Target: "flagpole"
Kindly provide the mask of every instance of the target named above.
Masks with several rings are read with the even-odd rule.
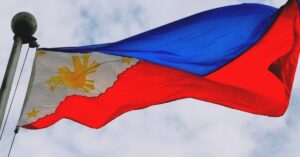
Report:
[[[18,63],[19,58],[21,51],[22,45],[25,44],[30,44],[35,43],[36,39],[36,38],[32,36],[36,31],[37,29],[37,23],[35,18],[32,14],[25,12],[20,12],[14,16],[11,23],[11,27],[15,35],[14,38],[14,42],[9,59],[6,70],[0,90],[0,128],[2,128],[2,125],[8,100],[11,90],[12,85],[14,78],[15,73]]]

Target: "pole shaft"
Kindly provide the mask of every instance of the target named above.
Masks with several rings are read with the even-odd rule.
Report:
[[[22,41],[21,37],[15,36],[14,38],[14,42],[10,56],[9,60],[3,80],[0,91],[0,128],[1,128],[4,116],[11,89],[14,77],[18,62],[21,51],[22,45]]]

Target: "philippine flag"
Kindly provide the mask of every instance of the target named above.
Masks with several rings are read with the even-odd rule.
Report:
[[[224,7],[206,11],[126,39],[112,43],[78,47],[52,48],[45,48],[37,50],[31,83],[21,117],[18,125],[31,129],[38,129],[48,127],[63,118],[67,118],[93,128],[99,128],[126,112],[180,99],[187,98],[193,98],[218,104],[228,107],[251,113],[270,116],[279,116],[283,115],[288,106],[300,49],[299,33],[300,29],[299,0],[290,0],[282,8],[278,9],[269,6],[258,4],[244,4]]]

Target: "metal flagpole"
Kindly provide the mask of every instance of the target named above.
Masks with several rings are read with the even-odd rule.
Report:
[[[36,38],[32,36],[36,31],[37,29],[37,23],[35,18],[32,14],[25,12],[20,12],[13,17],[11,24],[12,29],[15,35],[14,38],[14,42],[10,56],[7,66],[6,70],[0,90],[0,128],[2,128],[2,125],[5,112],[12,85],[14,77],[15,72],[17,67],[20,54],[22,46],[22,44],[35,43],[36,39]]]

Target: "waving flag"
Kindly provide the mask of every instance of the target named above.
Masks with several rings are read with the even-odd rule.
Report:
[[[31,129],[38,129],[48,127],[63,118],[67,118],[93,128],[101,127],[122,114],[132,110],[136,110],[163,103],[185,98],[193,98],[210,102],[251,113],[270,116],[279,116],[283,115],[288,106],[300,50],[299,33],[300,28],[299,5],[298,0],[291,0],[285,5],[279,9],[259,4],[244,4],[219,8],[200,13],[129,38],[113,43],[76,47],[54,48],[45,48],[37,50],[34,71],[28,96],[18,125]]]

